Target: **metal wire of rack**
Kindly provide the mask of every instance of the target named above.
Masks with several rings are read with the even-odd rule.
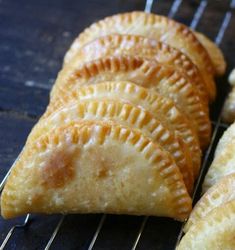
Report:
[[[198,191],[201,182],[206,170],[206,166],[209,156],[212,152],[214,145],[215,141],[219,128],[225,129],[229,126],[221,122],[221,116],[222,106],[219,115],[217,119],[212,121],[214,128],[212,136],[210,145],[205,153],[200,173],[196,183],[193,195],[193,201],[195,201],[195,196]],[[221,43],[232,16],[232,9],[235,9],[235,0],[231,0],[229,8],[224,15],[223,20],[219,28],[216,36],[214,42],[219,46]],[[191,29],[196,29],[199,22],[202,16],[206,9],[208,2],[207,0],[201,0],[193,16],[190,26]],[[30,214],[27,214],[22,224],[17,224],[12,227],[6,235],[2,243],[1,242],[0,250],[3,250],[7,244],[10,240],[16,229],[25,228],[29,224],[30,220]],[[101,231],[107,216],[105,213],[100,219],[92,237],[89,245],[87,249],[92,250]],[[65,219],[66,215],[61,215],[61,216],[50,237],[44,249],[49,250],[55,239]],[[138,232],[134,241],[131,248],[132,250],[136,249],[139,243],[149,217],[145,216],[142,221],[138,230]],[[173,19],[182,4],[183,0],[174,0],[167,16]],[[146,0],[145,7],[145,12],[150,13],[154,4],[156,4],[157,0]],[[0,184],[0,193],[4,187],[11,170],[9,170],[6,175],[3,179]],[[179,232],[175,246],[177,246],[183,234],[183,230],[184,223],[183,223]]]

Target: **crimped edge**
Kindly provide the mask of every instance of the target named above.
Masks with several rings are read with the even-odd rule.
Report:
[[[209,228],[213,228],[212,232],[210,233],[216,233],[221,234],[223,231],[223,229],[227,229],[228,233],[230,231],[231,233],[231,228],[226,228],[226,226],[222,224],[231,221],[235,220],[235,200],[233,200],[220,206],[214,209],[203,219],[202,219],[193,226],[190,229],[185,235],[176,249],[179,250],[188,249],[186,250],[192,249],[192,242],[195,241],[199,241],[198,236],[203,234],[204,232],[208,232]],[[200,241],[204,239],[201,239],[200,237]]]
[[[47,119],[40,122],[36,125],[30,134],[26,143],[26,144],[34,141],[41,136],[41,129],[45,132],[48,131],[47,127],[51,124],[52,120],[56,117],[62,117],[58,120],[64,120],[69,118],[69,112],[70,108],[76,107],[77,117],[79,119],[83,119],[94,120],[86,117],[87,114],[91,114],[100,119],[100,117],[106,118],[112,121],[117,122],[122,120],[128,123],[128,126],[142,130],[144,127],[151,135],[151,139],[158,143],[167,151],[172,155],[181,172],[186,186],[190,194],[192,192],[194,179],[193,175],[192,162],[189,162],[184,153],[182,146],[179,142],[179,140],[174,131],[163,125],[161,121],[159,120],[146,110],[125,102],[114,100],[101,100],[89,99],[82,101],[76,102],[72,102],[68,105],[51,114]]]
[[[133,72],[134,70],[138,70],[145,76],[145,82],[142,82],[142,86],[148,88],[150,87],[155,89],[157,88],[157,83],[161,83],[163,79],[168,86],[172,86],[171,90],[175,89],[174,97],[180,94],[187,104],[186,107],[181,107],[181,111],[186,111],[187,115],[195,119],[191,121],[196,125],[201,145],[204,149],[209,144],[211,133],[211,126],[208,113],[208,107],[204,104],[197,91],[188,80],[186,76],[173,67],[162,64],[156,63],[158,62],[134,56],[110,56],[91,61],[76,69],[74,71],[65,81],[61,81],[59,76],[53,89],[52,98],[56,98],[65,91],[70,91],[73,89],[73,85],[82,85],[81,80],[79,83],[79,79],[83,79],[84,84],[88,79],[107,71],[112,73],[123,72]],[[154,79],[155,79],[156,85],[154,86],[146,86]],[[168,96],[172,96],[173,92],[167,94]]]
[[[224,204],[222,203],[228,202],[234,199],[235,198],[230,195],[234,192],[233,188],[235,185],[235,173],[231,174],[224,177],[217,183],[208,190],[197,203],[190,215],[189,219],[184,227],[184,231],[185,233],[189,230],[191,226],[196,225],[197,222],[207,216],[208,213],[212,210],[220,206]],[[226,201],[220,197],[227,197]],[[215,205],[216,200],[219,202]]]
[[[121,81],[117,82],[105,82],[97,84],[85,86],[74,90],[70,92],[59,95],[59,98],[50,103],[45,114],[41,119],[45,118],[62,106],[67,105],[74,100],[82,100],[86,99],[90,95],[95,97],[97,95],[104,92],[111,93],[120,93],[121,98],[124,93],[134,96],[144,102],[148,103],[152,107],[154,115],[156,110],[160,110],[162,112],[166,115],[166,119],[169,119],[170,123],[174,124],[174,128],[179,135],[185,139],[184,141],[189,148],[193,162],[194,174],[195,178],[197,176],[200,168],[201,160],[201,152],[197,135],[187,118],[175,105],[173,101],[170,99],[162,96],[157,93],[148,90],[133,83],[126,81]]]
[[[63,71],[67,70],[69,68],[74,68],[79,62],[82,63],[87,62],[86,57],[90,51],[95,50],[97,57],[91,60],[100,58],[104,56],[110,56],[106,50],[98,49],[103,47],[109,49],[110,47],[112,51],[118,48],[119,54],[128,55],[128,51],[132,48],[141,48],[140,55],[148,59],[155,59],[160,63],[167,64],[171,64],[182,70],[189,78],[198,90],[201,97],[208,105],[208,95],[204,80],[202,78],[197,66],[193,64],[189,57],[184,54],[179,50],[170,46],[165,43],[149,38],[142,36],[126,34],[124,35],[116,34],[112,34],[106,36],[100,37],[86,44],[81,48],[77,51],[64,68]],[[163,56],[166,55],[165,59],[161,60],[160,56],[161,57]],[[97,49],[100,54],[98,57],[97,53]]]
[[[65,57],[65,61],[69,58],[73,50],[76,50],[88,42],[89,42],[87,38],[91,34],[97,33],[96,30],[105,30],[107,26],[110,27],[115,26],[118,22],[119,26],[121,25],[133,25],[135,20],[142,21],[143,26],[153,25],[157,23],[165,26],[169,28],[173,27],[175,32],[177,32],[183,36],[188,44],[189,44],[195,53],[193,54],[194,59],[197,57],[196,61],[193,59],[194,64],[197,61],[197,66],[202,70],[202,74],[208,89],[210,96],[211,100],[214,100],[216,95],[216,86],[212,76],[215,74],[213,64],[209,55],[206,49],[202,45],[192,31],[186,26],[182,24],[172,20],[166,17],[144,12],[138,11],[133,12],[118,14],[105,18],[93,24],[89,27],[84,30],[73,43],[70,49],[67,53]],[[189,53],[186,53],[191,57],[193,56]],[[198,54],[201,57],[198,60]],[[94,40],[94,36],[93,38],[90,40]],[[117,31],[113,33],[118,33]],[[137,24],[140,25],[140,23]]]
[[[190,212],[191,208],[191,199],[188,194],[178,168],[169,154],[163,150],[162,150],[160,146],[152,143],[151,140],[146,137],[141,133],[136,130],[118,125],[110,124],[99,122],[98,124],[93,123],[93,125],[75,124],[68,126],[58,128],[56,132],[52,134],[48,133],[47,135],[40,137],[38,141],[25,151],[18,163],[13,169],[4,188],[1,198],[1,213],[4,218],[9,218],[14,217],[14,212],[13,214],[5,212],[10,205],[9,202],[11,200],[10,193],[14,192],[17,188],[14,181],[20,171],[23,171],[24,166],[22,163],[23,159],[36,154],[40,150],[45,150],[51,142],[53,144],[59,143],[62,139],[67,140],[69,133],[71,136],[71,143],[77,144],[79,139],[84,146],[94,134],[93,131],[96,131],[95,135],[97,136],[96,141],[102,144],[107,137],[122,143],[127,143],[135,147],[139,153],[143,154],[146,160],[150,161],[150,164],[158,164],[159,173],[172,195],[173,205],[175,212],[175,218],[179,220],[184,220]]]

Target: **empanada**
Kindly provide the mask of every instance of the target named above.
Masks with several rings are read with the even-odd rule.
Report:
[[[78,50],[62,70],[64,72],[63,75],[67,75],[79,66],[87,62],[104,57],[110,56],[125,55],[131,55],[143,57],[149,59],[154,59],[163,64],[173,65],[184,72],[188,77],[191,83],[198,89],[199,93],[205,102],[208,103],[208,95],[206,87],[204,82],[198,69],[186,55],[181,52],[181,51],[169,46],[166,44],[156,40],[141,36],[131,35],[124,35],[114,34],[95,39]]]
[[[197,32],[194,31],[194,33],[198,39],[206,49],[210,56],[214,65],[215,70],[217,75],[222,75],[225,73],[226,67],[226,62],[225,60],[222,52],[217,45],[213,42],[207,37],[201,33]]]
[[[186,234],[182,239],[179,245],[176,249],[179,250],[233,250],[235,245],[235,199],[218,207],[214,209],[210,212],[202,219],[192,226]]]
[[[226,99],[225,103],[223,107],[222,116],[222,120],[227,123],[233,123],[235,120],[235,86],[233,86],[227,98]]]
[[[235,141],[235,123],[233,123],[233,124],[229,126],[225,132],[224,132],[222,137],[220,139],[218,143],[215,151],[215,156],[213,157],[217,157],[217,155],[219,155],[222,151],[225,148],[231,143],[233,142],[231,141]]]
[[[203,185],[203,192],[207,191],[207,189],[214,185],[217,182],[223,177],[230,174],[235,173],[235,153],[234,155],[235,149],[235,140],[231,140],[220,152],[221,153],[217,154],[212,163],[206,175]]]
[[[141,86],[153,89],[163,95],[172,99],[182,111],[186,114],[197,130],[200,141],[202,147],[206,147],[210,141],[211,129],[207,105],[204,104],[197,91],[188,80],[187,77],[172,66],[157,63],[157,62],[137,57],[129,56],[117,56],[115,57],[110,57],[98,59],[85,64],[68,76],[61,74],[58,77],[51,93],[52,99],[57,98],[62,94],[61,92],[72,91],[74,88],[78,88],[86,84],[93,84],[104,81],[115,80],[117,81],[122,80],[126,80],[131,81]]]
[[[213,64],[205,48],[204,48],[190,29],[184,25],[176,22],[165,17],[143,12],[131,12],[129,13],[118,14],[104,19],[92,25],[84,30],[73,43],[65,58],[65,63],[84,45],[98,37],[116,33],[121,34],[126,34],[141,35],[164,42],[180,50],[190,58],[195,65],[197,65],[201,72],[211,99],[214,99],[216,95],[216,89],[213,77],[215,71],[213,67]]]
[[[138,130],[117,125],[100,122],[96,124],[74,124],[58,128],[38,138],[36,142],[26,146],[21,156],[12,170],[1,197],[1,213],[4,218],[11,218],[27,213],[108,213],[165,216],[174,218],[178,220],[184,220],[188,215],[191,209],[191,200],[184,185],[181,174],[170,154],[146,137]]]
[[[197,176],[200,168],[201,160],[201,152],[197,135],[186,116],[182,113],[179,110],[171,100],[160,95],[156,92],[151,91],[126,81],[121,81],[117,82],[105,82],[97,84],[85,86],[74,90],[65,94],[59,95],[57,99],[49,105],[47,110],[42,119],[44,119],[52,113],[63,106],[78,100],[78,101],[98,99],[120,100],[124,101],[148,110],[155,118],[160,119],[164,126],[172,129],[177,135],[183,139],[189,151],[193,164],[194,176]]]
[[[175,133],[163,125],[161,121],[153,116],[152,114],[142,108],[136,107],[129,103],[125,103],[117,100],[92,100],[86,100],[81,102],[75,101],[54,113],[45,120],[41,120],[34,128],[29,137],[28,141],[32,142],[43,134],[41,133],[47,133],[48,131],[52,131],[56,128],[67,124],[71,122],[78,122],[82,120],[93,120],[112,121],[124,126],[128,126],[132,128],[140,129],[143,134],[151,138],[155,142],[159,144],[167,151],[171,154],[182,174],[186,186],[190,193],[192,192],[194,180],[193,174],[192,162],[190,158],[187,146],[180,146],[184,143],[175,135]]]
[[[208,190],[197,203],[193,209],[187,222],[184,228],[184,232],[187,232],[190,228],[191,226],[196,225],[199,221],[201,219],[205,218],[209,212],[216,208],[217,207],[224,205],[223,204],[233,200],[235,200],[235,173],[224,177]]]

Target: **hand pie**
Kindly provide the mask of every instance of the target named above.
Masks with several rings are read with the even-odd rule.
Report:
[[[93,124],[74,124],[58,128],[43,135],[34,143],[26,146],[22,154],[11,172],[1,197],[1,213],[4,218],[11,218],[28,213],[109,213],[143,215],[152,215],[172,217],[178,220],[184,220],[188,215],[191,209],[191,200],[184,185],[181,174],[170,154],[146,137],[138,130],[132,129],[118,125],[98,122]]]
[[[92,25],[79,35],[79,37],[75,40],[70,49],[67,53],[65,59],[65,63],[70,60],[76,52],[80,48],[98,37],[116,33],[121,34],[141,35],[164,42],[175,48],[179,49],[191,59],[194,64],[198,67],[207,86],[208,92],[212,100],[216,97],[216,89],[214,79],[213,81],[214,70],[212,62],[205,48],[204,48],[190,29],[184,25],[176,22],[165,17],[143,12],[132,12],[130,13],[118,14],[104,19]]]
[[[182,239],[179,245],[176,249],[179,250],[223,250],[233,250],[235,245],[235,199],[218,207],[214,209],[203,218],[194,225],[193,225]]]
[[[68,105],[54,113],[46,119],[40,121],[35,127],[31,133],[28,140],[29,142],[34,141],[43,133],[47,133],[48,131],[52,131],[56,128],[71,122],[78,122],[82,120],[91,120],[112,121],[125,126],[133,128],[140,129],[143,134],[151,138],[154,143],[158,143],[160,145],[171,154],[182,174],[186,186],[190,193],[193,191],[193,182],[194,184],[192,163],[190,157],[185,157],[189,155],[189,151],[185,153],[185,149],[188,150],[186,146],[182,147],[183,141],[180,142],[180,139],[175,136],[175,133],[166,127],[157,119],[153,117],[150,113],[143,109],[134,106],[130,104],[115,100],[113,101],[109,100],[101,101],[96,100],[87,100],[80,102],[76,101]]]
[[[118,57],[109,57],[95,60],[84,65],[72,73],[68,76],[59,75],[54,86],[51,94],[52,98],[56,98],[64,92],[72,91],[74,88],[78,88],[86,84],[93,84],[104,81],[113,81],[127,80],[144,87],[153,89],[163,95],[172,99],[177,105],[188,117],[197,130],[200,141],[202,147],[206,147],[210,141],[211,129],[207,105],[204,105],[197,91],[188,80],[187,77],[173,67],[157,63],[157,62],[137,57],[120,56]]]
[[[225,73],[226,67],[226,63],[222,52],[217,46],[217,45],[204,35],[202,33],[196,32],[194,30],[194,33],[198,39],[206,49],[209,54],[210,58],[211,58],[214,65],[215,70],[217,75],[222,75]]]
[[[207,214],[214,209],[230,201],[235,200],[235,174],[231,174],[224,177],[207,191],[198,202],[193,209],[187,222],[184,228],[184,232],[186,232],[192,227],[190,226],[196,225],[199,221],[201,219],[206,218]]]
[[[69,72],[73,72],[78,67],[87,62],[104,57],[111,56],[125,55],[134,56],[138,56],[153,60],[154,58],[157,62],[169,65],[174,65],[178,70],[182,70],[187,76],[191,83],[194,83],[194,86],[198,89],[199,93],[205,102],[208,104],[208,95],[206,87],[204,82],[198,69],[186,55],[181,52],[181,51],[169,46],[166,44],[153,39],[149,39],[145,37],[141,36],[131,35],[124,35],[114,34],[95,39],[78,50],[70,60],[64,67],[61,74],[65,75],[65,74],[69,75]]]
[[[227,130],[225,131],[223,135],[220,139],[217,145],[215,152],[215,158],[219,155],[220,155],[223,150],[230,144],[234,141],[235,141],[235,123],[233,123],[233,124],[229,126]]]
[[[235,120],[235,86],[233,86],[231,91],[226,99],[223,109],[222,114],[222,120],[227,123],[233,123]]]
[[[170,99],[163,97],[155,92],[145,89],[130,82],[124,81],[120,82],[105,82],[97,84],[85,86],[64,94],[59,95],[57,99],[49,105],[47,110],[42,119],[47,117],[60,108],[72,102],[76,101],[93,100],[93,99],[100,100],[104,99],[117,101],[121,100],[143,108],[152,114],[156,119],[160,119],[162,123],[165,127],[168,127],[178,135],[178,137],[183,139],[184,143],[189,150],[191,160],[192,158],[194,175],[196,177],[199,171],[201,162],[201,152],[197,135],[190,123],[185,115],[181,113],[175,105]]]
[[[207,191],[208,187],[209,188],[216,183],[223,177],[230,174],[235,173],[235,153],[234,155],[235,149],[235,140],[231,140],[220,152],[214,159],[208,171],[203,184],[203,192]]]

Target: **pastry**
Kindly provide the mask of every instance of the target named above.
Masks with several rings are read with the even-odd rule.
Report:
[[[174,65],[178,70],[182,70],[188,77],[191,83],[198,89],[199,93],[205,102],[208,104],[208,95],[206,87],[204,82],[198,69],[187,56],[180,51],[163,43],[156,40],[141,36],[131,35],[124,35],[114,34],[98,38],[85,45],[77,51],[67,64],[66,64],[62,70],[64,76],[66,73],[67,75],[75,69],[87,62],[104,57],[110,56],[127,55],[137,56],[142,57],[153,60],[154,58],[157,62],[169,65]]]
[[[184,228],[184,232],[187,232],[192,226],[197,224],[201,219],[206,218],[207,214],[208,214],[214,209],[221,206],[226,203],[230,201],[235,200],[235,174],[231,174],[224,177],[214,185],[206,192],[195,206]]]
[[[233,139],[232,139],[224,146],[216,156],[213,161],[206,175],[203,185],[203,192],[205,192],[206,191],[223,177],[227,175],[231,174],[235,172],[235,153],[234,155],[235,149],[235,140]]]
[[[183,142],[179,140],[173,131],[164,126],[159,119],[153,117],[153,115],[142,108],[135,107],[131,104],[116,100],[113,101],[109,100],[97,100],[93,99],[78,102],[78,101],[72,103],[54,113],[45,120],[43,120],[36,125],[29,137],[28,141],[34,141],[43,133],[54,130],[55,128],[71,122],[77,122],[85,120],[91,120],[112,121],[125,126],[133,128],[140,129],[143,134],[151,138],[154,142],[158,143],[167,151],[172,155],[183,176],[185,184],[191,194],[193,187],[193,172],[192,163],[190,157],[185,157],[189,155],[188,148],[181,146]]]
[[[205,193],[193,209],[184,228],[185,235],[182,239],[177,249],[183,250],[186,249],[216,249],[234,249],[235,244],[235,240],[234,236],[235,232],[235,194],[234,190],[235,186],[234,150],[235,140],[235,123],[226,130],[218,144],[214,159],[205,178],[203,185],[203,190]]]
[[[197,135],[186,116],[182,113],[180,111],[171,100],[160,95],[155,92],[151,91],[127,81],[121,81],[117,82],[105,82],[97,84],[84,86],[64,94],[59,95],[57,99],[49,105],[47,110],[42,119],[44,119],[57,110],[64,106],[66,106],[75,101],[93,100],[94,99],[99,100],[107,99],[116,101],[121,100],[143,108],[152,114],[156,119],[160,119],[164,126],[168,127],[178,135],[178,137],[183,139],[184,143],[189,150],[191,160],[192,158],[194,175],[196,178],[199,171],[201,159],[201,152]]]
[[[233,124],[229,126],[225,132],[224,132],[222,137],[220,139],[218,144],[217,145],[215,152],[215,158],[219,155],[221,154],[222,150],[223,150],[230,144],[234,141],[235,141],[235,123],[233,123]]]
[[[209,250],[219,250],[223,249],[230,250],[234,249],[235,243],[235,200],[226,203],[214,209],[210,212],[204,218],[199,221],[194,225],[190,227],[189,231],[186,234],[182,239],[179,245],[176,249],[179,250],[194,250],[198,249]]]
[[[193,190],[194,180],[198,177],[201,161],[201,150],[209,144],[211,133],[208,102],[214,99],[216,95],[214,76],[223,74],[226,66],[222,53],[213,42],[201,34],[192,31],[187,27],[165,17],[139,12],[131,12],[109,17],[94,24],[81,33],[65,56],[64,63],[50,94],[50,102],[46,111],[32,130],[21,153],[13,165],[1,196],[1,215],[7,219],[30,213],[52,214],[57,213],[102,213],[159,216],[169,217],[181,221],[187,220],[192,208],[192,200],[190,196]],[[229,175],[233,170],[233,145],[235,141],[231,138],[221,142],[221,151],[225,157],[217,155],[205,180],[206,187],[218,181],[215,191],[211,191],[204,196],[190,218],[186,227],[187,233],[181,245],[190,244],[191,234],[199,235],[199,228],[209,228],[220,214],[222,223],[222,241],[227,242],[225,231],[233,219],[233,207],[231,191]],[[217,235],[215,227],[215,234],[210,234],[208,247]],[[203,212],[198,212],[205,204],[209,204]],[[224,163],[223,171],[218,166]],[[228,213],[231,220],[227,223]],[[219,181],[223,177],[226,181]],[[212,195],[211,202],[207,202]]]
[[[60,92],[68,92],[83,85],[92,84],[99,82],[113,80],[117,81],[122,80],[128,80],[146,88],[150,88],[155,90],[161,94],[172,99],[182,111],[184,111],[197,130],[201,145],[204,149],[207,146],[210,140],[211,128],[208,111],[208,107],[202,101],[197,91],[188,80],[186,76],[173,67],[153,61],[137,57],[129,56],[117,56],[115,57],[109,57],[95,60],[88,63],[79,68],[68,76],[61,74],[58,77],[52,91],[52,100],[63,94]]]
[[[77,123],[55,129],[53,132],[45,133],[29,146],[26,146],[22,154],[12,170],[1,197],[1,213],[4,218],[11,218],[28,213],[108,213],[167,216],[183,221],[188,215],[191,209],[191,200],[184,185],[181,174],[170,154],[146,137],[138,130],[108,123],[86,124]]]
[[[70,49],[67,53],[65,59],[66,64],[79,48],[98,37],[116,33],[121,34],[126,34],[141,35],[167,43],[171,46],[179,49],[189,57],[195,65],[197,65],[206,84],[207,89],[211,99],[213,100],[216,95],[216,90],[215,83],[212,76],[215,74],[215,69],[206,49],[204,48],[190,29],[184,25],[176,22],[165,17],[143,12],[129,12],[131,13],[118,14],[104,19],[92,25],[79,35],[79,37],[75,40]]]
[[[194,33],[198,39],[207,50],[214,65],[215,70],[217,75],[222,75],[225,73],[226,67],[226,63],[222,52],[217,46],[214,42],[213,42],[207,37],[201,33],[197,32],[194,32]]]

